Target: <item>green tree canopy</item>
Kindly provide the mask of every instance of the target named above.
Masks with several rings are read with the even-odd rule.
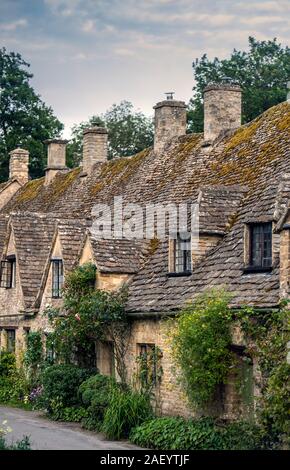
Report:
[[[239,83],[243,90],[243,112],[242,117],[243,123],[249,122],[269,108],[285,100],[286,96],[287,83],[290,78],[290,49],[286,46],[285,48],[274,39],[267,41],[257,41],[254,37],[249,37],[249,51],[239,51],[235,49],[232,53],[230,58],[221,60],[217,58],[210,60],[206,54],[193,62],[193,68],[195,81],[195,85],[193,89],[194,95],[190,102],[190,110],[188,114],[188,127],[191,132],[203,132],[203,90],[209,82],[221,82],[226,77]]]
[[[119,105],[113,103],[112,107],[103,114],[99,116],[93,116],[87,121],[74,126],[72,129],[72,138],[71,142],[68,146],[68,165],[75,166],[79,164],[82,157],[82,136],[84,128],[89,127],[94,125],[107,127],[108,131],[109,145],[109,159],[117,156],[124,157],[135,154],[152,145],[153,141],[153,120],[145,116],[142,112],[134,110],[133,104],[127,101],[122,101]]]
[[[4,47],[0,51],[0,182],[7,180],[8,176],[9,160],[9,152],[19,146],[23,147],[29,151],[30,155],[30,173],[34,178],[42,175],[46,160],[45,148],[43,141],[49,138],[58,136],[63,127],[60,121],[55,117],[51,108],[46,106],[39,96],[35,92],[30,83],[30,79],[34,76],[28,72],[29,64],[23,60],[20,54],[12,52],[8,53]]]

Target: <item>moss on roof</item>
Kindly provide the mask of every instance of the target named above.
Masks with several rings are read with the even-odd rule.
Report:
[[[42,178],[30,181],[22,188],[21,188],[19,192],[16,196],[16,203],[24,203],[30,201],[31,201],[37,197],[41,190],[44,182],[44,177]]]
[[[136,169],[149,154],[152,148],[148,148],[131,157],[125,157],[109,161],[104,165],[102,169],[99,177],[99,181],[91,188],[91,194],[95,195],[105,187],[110,184],[117,178],[118,180],[118,184],[125,182],[132,175]]]

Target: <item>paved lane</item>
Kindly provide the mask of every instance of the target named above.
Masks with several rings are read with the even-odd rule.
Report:
[[[139,448],[124,441],[108,441],[100,434],[96,434],[88,431],[82,430],[78,424],[70,423],[60,423],[48,420],[38,411],[29,411],[13,408],[0,406],[0,423],[7,419],[7,424],[13,431],[7,435],[7,441],[10,442],[20,439],[25,435],[29,435],[32,449],[43,450],[95,450],[99,449],[104,450],[120,450],[137,449]]]

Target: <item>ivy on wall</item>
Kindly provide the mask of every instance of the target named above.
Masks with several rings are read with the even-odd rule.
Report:
[[[94,366],[96,354],[95,347],[96,341],[103,341],[109,339],[114,342],[114,351],[117,370],[122,382],[126,382],[125,354],[128,343],[127,339],[130,331],[129,325],[124,313],[124,304],[127,293],[124,289],[117,292],[107,292],[95,288],[96,270],[94,264],[88,263],[78,267],[67,276],[63,292],[63,306],[59,308],[48,307],[44,313],[48,318],[53,330],[51,336],[56,356],[60,360],[67,363],[76,362],[81,366]]]
[[[231,339],[230,327],[232,320],[232,313],[228,306],[230,296],[225,292],[210,291],[198,297],[195,302],[188,305],[175,320],[170,320],[169,333],[175,360],[181,371],[181,377],[189,399],[194,406],[203,406],[212,399],[218,385],[226,382],[229,370],[234,362],[234,356],[230,349]]]

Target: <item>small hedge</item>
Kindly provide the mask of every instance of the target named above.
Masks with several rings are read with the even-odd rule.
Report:
[[[137,445],[144,447],[163,450],[254,450],[263,448],[262,434],[258,426],[246,422],[240,422],[228,424],[218,424],[211,418],[202,418],[194,420],[185,420],[181,418],[167,418],[157,418],[146,422],[132,430],[130,436],[130,440]]]
[[[111,377],[99,374],[97,374],[89,378],[80,385],[79,390],[79,395],[83,405],[87,410],[87,415],[83,421],[84,427],[91,430],[101,430],[105,412],[110,402],[110,395],[113,389],[117,388],[118,386],[115,380]]]
[[[89,369],[83,369],[73,365],[60,364],[62,365],[55,365],[47,367],[43,372],[40,379],[43,386],[43,395],[42,393],[43,406],[47,409],[49,413],[53,413],[56,409],[79,406],[81,403],[78,395],[78,391],[80,384],[96,371]]]

